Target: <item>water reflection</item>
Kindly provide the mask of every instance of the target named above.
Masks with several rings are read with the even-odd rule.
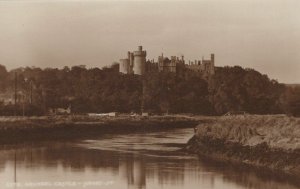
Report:
[[[146,170],[145,163],[143,159],[144,158],[141,158],[127,157],[119,161],[119,176],[124,179],[127,180],[128,188],[138,188],[136,189],[146,188]]]
[[[112,135],[99,139],[80,141],[58,142],[46,142],[35,144],[20,145],[12,147],[1,147],[0,152],[0,188],[11,188],[7,183],[19,183],[24,185],[16,188],[23,188],[25,183],[48,182],[49,186],[42,186],[45,188],[61,188],[63,186],[53,185],[53,183],[62,182],[78,182],[73,185],[69,185],[62,188],[82,188],[84,183],[91,182],[85,188],[126,188],[133,188],[137,189],[148,188],[177,188],[238,189],[242,188],[253,189],[277,188],[294,189],[300,186],[297,181],[285,175],[277,174],[264,170],[256,170],[252,168],[238,166],[239,167],[213,162],[176,151],[178,144],[183,143],[191,136],[192,131],[186,130],[177,130],[172,133],[161,133],[122,135]],[[105,186],[104,182],[111,182]]]

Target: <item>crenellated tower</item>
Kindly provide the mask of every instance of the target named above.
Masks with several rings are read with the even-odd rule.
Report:
[[[134,51],[133,54],[134,58],[133,59],[133,73],[139,75],[144,75],[145,71],[146,57],[146,51],[143,51],[142,46],[139,46],[138,49],[138,51]]]

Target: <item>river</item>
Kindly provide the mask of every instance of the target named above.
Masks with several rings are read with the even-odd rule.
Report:
[[[0,150],[0,188],[41,188],[58,189],[67,188],[71,189],[84,188],[92,189],[94,188],[125,189],[129,188],[166,189],[198,188],[207,189],[278,189],[292,189],[299,188],[297,180],[281,174],[271,172],[267,170],[259,170],[252,168],[218,163],[179,151],[193,134],[193,129],[175,129],[174,130],[146,133],[122,134],[110,134],[95,138],[66,141],[39,142],[22,144],[11,146],[2,146]]]

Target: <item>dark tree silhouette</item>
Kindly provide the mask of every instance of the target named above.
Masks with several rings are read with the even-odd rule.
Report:
[[[200,73],[189,70],[184,67],[179,67],[176,74],[167,72],[150,72],[143,76],[131,75],[125,75],[118,72],[118,65],[114,64],[110,67],[106,67],[102,69],[97,68],[87,69],[84,65],[79,66],[67,67],[60,69],[49,68],[45,69],[35,68],[20,68],[7,72],[6,68],[0,65],[0,85],[1,95],[10,95],[12,98],[14,94],[14,73],[18,73],[18,92],[23,95],[27,115],[39,115],[46,114],[50,108],[65,108],[70,107],[74,113],[103,112],[117,111],[118,112],[141,112],[142,104],[144,111],[158,113],[188,113],[212,115],[220,115],[230,111],[245,111],[250,113],[263,114],[270,114],[286,112],[295,115],[299,115],[299,88],[291,89],[283,85],[252,69],[244,69],[238,66],[230,67],[216,68],[216,73],[212,77],[206,78]],[[0,114],[4,115],[13,115],[13,108],[12,104],[5,104],[4,101],[0,105]],[[18,112],[22,112],[20,102],[17,107],[19,108]]]

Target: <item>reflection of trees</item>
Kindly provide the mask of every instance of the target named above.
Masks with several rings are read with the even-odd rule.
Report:
[[[167,162],[158,162],[156,166],[155,164],[155,172],[156,170],[155,176],[156,174],[158,178],[158,182],[161,184],[170,184],[183,185],[184,177],[184,162],[180,163],[177,162],[179,161],[170,160],[166,163]]]
[[[138,157],[131,155],[130,155],[120,159],[119,164],[119,174],[121,177],[126,179],[128,184],[128,188],[134,188],[139,189],[146,188],[146,164],[143,158],[144,157],[138,156]]]
[[[76,169],[76,171],[83,171],[87,168],[91,168],[96,171],[101,168],[102,169],[109,169],[116,172],[118,167],[118,156],[115,156],[115,153],[111,152],[106,152],[104,153],[97,150],[79,148],[77,147],[73,147],[66,143],[56,143],[52,142],[50,146],[45,147],[28,146],[21,148],[17,150],[18,154],[18,162],[22,163],[28,168],[32,162],[37,166],[34,167],[44,167],[48,168],[60,166],[67,168]],[[13,150],[4,150],[6,151],[1,151],[0,162],[4,164],[8,161],[13,160]]]
[[[116,152],[88,149],[77,147],[73,147],[74,143],[51,142],[38,145],[24,145],[19,148],[4,148],[0,149],[0,172],[3,172],[7,163],[14,161],[14,152],[17,151],[17,158],[18,164],[17,169],[21,167],[26,169],[55,168],[61,167],[69,171],[83,172],[87,170],[97,172],[101,171],[111,173],[116,176],[119,176],[122,180],[127,182],[129,188],[135,188],[137,189],[146,188],[146,184],[150,181],[157,181],[159,185],[172,185],[187,186],[191,183],[204,188],[214,188],[216,182],[232,185],[239,185],[251,189],[282,188],[291,189],[298,188],[292,184],[300,186],[299,181],[288,178],[284,175],[271,173],[270,171],[262,171],[247,167],[226,165],[206,160],[188,159],[179,159],[167,157],[167,158],[160,156],[156,157],[130,154],[120,154]]]
[[[213,174],[206,174],[214,177],[210,179],[216,180],[219,176],[224,183],[234,183],[247,188],[248,189],[268,189],[266,188],[279,189],[283,188],[288,189],[295,189],[299,187],[300,183],[299,178],[289,176],[280,172],[274,172],[266,169],[260,168],[250,167],[252,166],[239,165],[228,163],[218,162],[205,158],[201,158],[201,160],[195,164],[195,162],[189,162],[188,167],[196,167],[201,168],[196,171],[199,173],[203,172],[210,173],[215,173]]]

